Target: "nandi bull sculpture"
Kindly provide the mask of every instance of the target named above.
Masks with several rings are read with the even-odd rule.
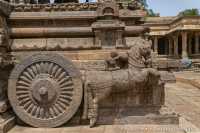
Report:
[[[101,101],[111,95],[112,92],[123,92],[128,90],[137,88],[147,90],[151,90],[153,94],[152,98],[148,99],[151,105],[162,105],[164,102],[164,82],[161,81],[160,73],[155,69],[151,68],[152,61],[151,58],[151,43],[146,40],[142,40],[142,43],[138,43],[131,47],[131,49],[124,55],[120,55],[116,52],[111,53],[111,59],[106,61],[107,69],[106,71],[87,71],[85,75],[85,82],[84,86],[85,96],[84,114],[83,116],[85,119],[90,118],[90,127],[95,126],[98,118],[98,108]]]

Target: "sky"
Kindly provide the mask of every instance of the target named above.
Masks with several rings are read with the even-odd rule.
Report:
[[[200,0],[147,0],[147,2],[149,6],[149,8],[153,9],[155,12],[160,13],[160,16],[176,16],[179,12],[184,10],[187,9],[195,8],[200,9]],[[80,0],[82,2],[86,0]],[[89,0],[92,1],[96,1],[94,0]]]
[[[155,13],[156,12],[160,13],[160,16],[173,16],[177,15],[180,11],[182,11],[186,9],[196,8],[200,10],[200,0],[147,0],[147,2],[149,6],[149,8],[153,9]]]

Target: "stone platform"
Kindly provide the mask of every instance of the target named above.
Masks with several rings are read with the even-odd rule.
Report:
[[[160,126],[156,125],[113,125],[108,125],[106,126],[101,126],[93,128],[92,129],[87,126],[81,126],[57,128],[51,129],[33,128],[29,128],[17,126],[8,133],[148,133],[185,133],[184,130],[179,128],[179,127],[172,125],[164,125]]]
[[[183,83],[178,80],[177,83],[171,83],[166,85],[166,101],[165,105],[172,110],[180,115],[179,126],[175,125],[163,124],[156,124],[156,123],[149,125],[147,124],[143,125],[139,123],[137,124],[128,124],[126,123],[118,125],[100,125],[94,128],[89,128],[89,126],[87,125],[75,126],[66,126],[59,128],[47,129],[49,128],[35,128],[19,126],[19,125],[15,126],[14,128],[9,131],[9,133],[64,133],[200,133],[200,123],[200,90],[196,87],[192,85],[187,82]],[[200,74],[194,73],[183,72],[181,73],[175,73],[176,77],[181,77],[187,79],[193,78],[197,79],[195,80],[200,79]]]
[[[186,120],[182,117],[180,119],[180,125],[166,125],[150,124],[152,125],[146,124],[137,124],[131,125],[133,124],[115,125],[100,125],[94,128],[88,128],[90,127],[86,125],[78,126],[65,126],[58,128],[35,128],[19,126],[15,126],[9,133],[199,133],[199,129],[191,123]]]

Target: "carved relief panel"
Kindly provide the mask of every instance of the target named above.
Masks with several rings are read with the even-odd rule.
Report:
[[[115,30],[105,30],[103,31],[102,32],[102,46],[105,47],[115,47],[116,43],[116,35],[114,31]]]

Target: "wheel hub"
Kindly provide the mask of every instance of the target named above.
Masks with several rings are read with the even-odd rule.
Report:
[[[39,75],[36,79],[38,80],[33,81],[32,85],[31,89],[32,87],[32,95],[33,99],[37,102],[45,105],[46,106],[48,104],[52,103],[56,98],[58,92],[56,91],[60,88],[59,87],[55,81],[51,78],[50,77],[48,74],[43,74]]]

